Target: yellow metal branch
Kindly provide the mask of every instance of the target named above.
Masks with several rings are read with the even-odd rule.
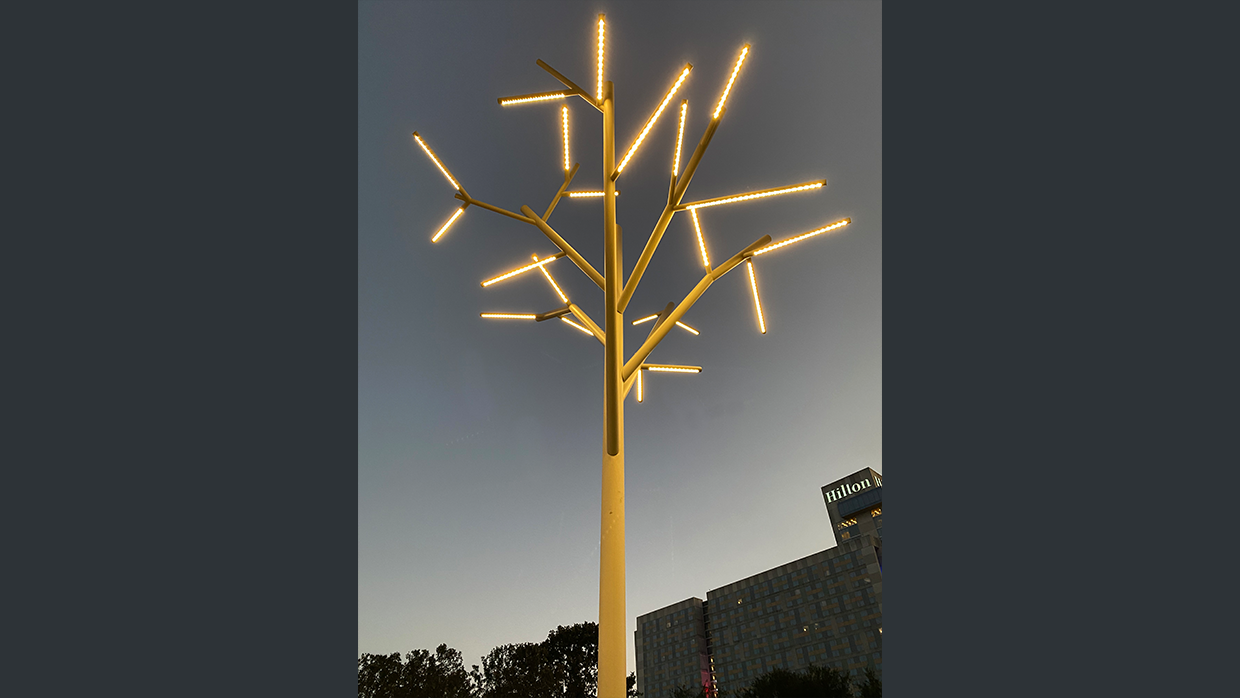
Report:
[[[528,206],[523,205],[520,210],[558,247],[588,276],[598,285],[600,289],[605,289],[605,279],[584,258],[541,218],[536,215]]]
[[[575,304],[570,302],[567,307],[571,310],[572,314],[580,320],[593,333],[600,343],[605,344],[605,334],[600,328],[580,307]]]
[[[570,88],[572,94],[579,96],[601,112],[602,110],[601,104],[592,97],[585,91],[573,82],[540,59],[538,59],[537,64],[546,71],[558,80]]]

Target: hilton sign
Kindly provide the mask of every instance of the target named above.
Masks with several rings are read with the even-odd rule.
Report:
[[[825,493],[826,498],[828,502],[834,502],[841,499],[871,487],[870,479],[866,478],[858,482],[852,483],[846,483],[836,488]],[[881,479],[876,473],[875,478],[877,486],[881,487],[882,483]]]

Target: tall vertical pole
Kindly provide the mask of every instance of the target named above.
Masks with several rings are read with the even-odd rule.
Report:
[[[626,694],[626,638],[625,545],[623,396],[621,375],[623,364],[623,315],[617,308],[622,289],[622,256],[616,219],[615,183],[611,176],[615,169],[614,100],[613,82],[606,81],[603,93],[603,158],[605,261],[605,359],[604,412],[605,424],[602,460],[598,674],[598,698],[624,698]]]

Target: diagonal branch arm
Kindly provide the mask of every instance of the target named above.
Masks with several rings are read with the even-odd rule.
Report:
[[[523,222],[533,224],[533,220],[498,207],[474,199],[461,193],[454,195],[454,196],[470,205],[474,205],[515,219]]]
[[[605,289],[605,279],[590,264],[541,218],[527,206],[523,205],[520,210],[527,216],[529,221],[535,225],[580,268],[588,276],[598,285],[600,289]]]
[[[671,220],[704,153],[720,122],[720,118],[713,119],[709,124],[684,171],[674,185],[668,202],[624,287],[618,302],[618,310],[623,313],[657,248],[665,231]]]
[[[638,370],[650,353],[701,296],[711,284],[752,255],[752,251],[770,243],[771,235],[765,235],[707,274],[669,315],[660,326],[656,328],[623,367],[621,378],[626,381],[634,371]]]
[[[673,310],[675,306],[674,302],[669,302],[654,321],[648,335],[647,339],[652,335],[657,328],[660,327]],[[633,375],[625,380],[623,392],[625,398],[635,382],[637,371],[634,371]]]
[[[540,59],[538,59],[537,64],[546,71],[573,91],[578,96],[582,98],[601,112],[602,108],[589,93],[584,90]]]
[[[580,166],[579,162],[574,164],[570,171],[566,173],[564,183],[556,194],[551,203],[542,217],[544,221],[548,219],[558,203],[561,197],[563,196]]]

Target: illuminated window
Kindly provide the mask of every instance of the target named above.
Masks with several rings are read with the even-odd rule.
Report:
[[[882,511],[880,507],[871,511],[871,516],[873,517],[877,517],[882,515]]]
[[[837,524],[837,529],[841,530],[847,527],[856,525],[858,521],[854,518],[850,518],[842,521]]]

